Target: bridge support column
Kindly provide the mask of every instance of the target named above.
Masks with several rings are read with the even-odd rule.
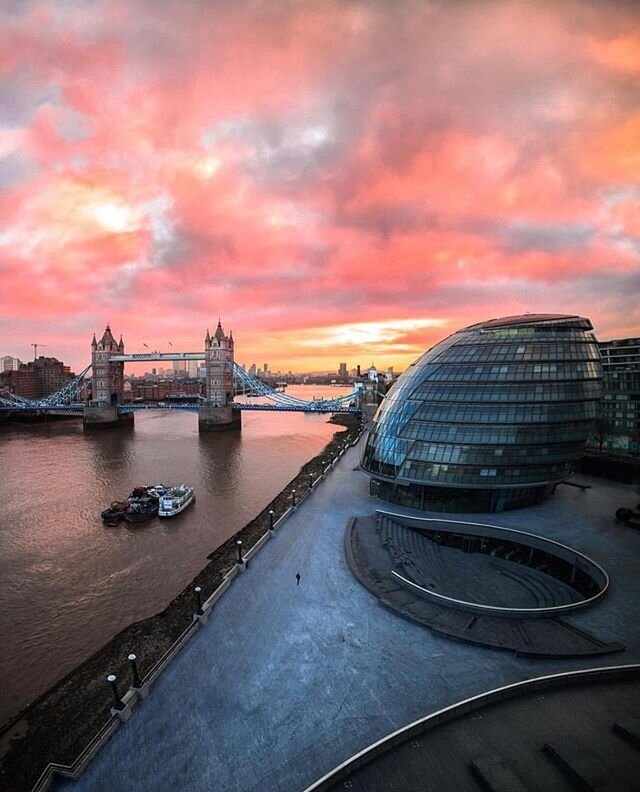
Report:
[[[104,428],[117,425],[129,425],[133,424],[134,418],[133,413],[128,413],[123,415],[119,415],[117,405],[99,406],[89,404],[85,406],[83,419],[84,429],[88,430],[96,428]]]
[[[200,432],[217,432],[237,429],[241,429],[241,412],[238,410],[234,410],[231,406],[217,407],[205,404],[198,409],[198,423]]]

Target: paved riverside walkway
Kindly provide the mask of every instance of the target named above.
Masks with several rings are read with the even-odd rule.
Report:
[[[77,782],[59,782],[56,788],[106,792],[162,792],[179,788],[196,792],[300,791],[358,750],[396,729],[443,706],[502,684],[548,673],[609,663],[611,658],[534,660],[446,639],[383,608],[354,578],[345,561],[344,530],[351,515],[367,515],[383,504],[368,497],[368,476],[352,469],[358,464],[360,448],[353,448],[249,564],[216,606],[208,623],[171,664],[129,722],[123,725]],[[640,621],[634,608],[640,552],[640,533],[613,522],[616,507],[636,504],[638,497],[631,487],[589,478],[594,487],[587,492],[562,486],[551,501],[530,509],[475,519],[544,534],[572,545],[604,565],[612,576],[612,590],[601,604],[572,618],[575,624],[628,646],[611,664],[640,661]],[[301,573],[299,588],[294,577]]]

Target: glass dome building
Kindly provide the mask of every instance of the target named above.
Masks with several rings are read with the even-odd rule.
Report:
[[[383,499],[422,510],[461,512],[496,512],[537,503],[550,494],[558,482],[570,476],[593,426],[601,396],[601,373],[600,354],[590,320],[576,316],[530,314],[490,320],[459,330],[426,352],[401,375],[376,412],[362,457],[362,468],[371,473],[371,493]]]

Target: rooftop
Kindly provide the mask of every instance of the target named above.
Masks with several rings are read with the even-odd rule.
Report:
[[[320,788],[337,792],[346,786],[354,792],[390,792],[397,789],[421,789],[425,779],[429,779],[429,786],[439,792],[478,791],[488,788],[518,792],[529,790],[568,792],[577,788],[571,782],[571,773],[578,775],[588,785],[583,788],[616,791],[635,789],[640,770],[640,752],[633,741],[638,739],[640,723],[636,716],[635,704],[640,698],[640,677],[626,678],[623,671],[619,680],[574,682],[560,688],[547,689],[542,681],[538,689],[460,713],[457,717],[429,727],[428,721],[407,731],[406,737],[379,755],[373,756],[362,767],[344,771],[335,781]]]
[[[576,315],[546,314],[524,314],[524,315],[495,318],[478,323],[463,329],[478,328],[489,329],[545,323],[560,323],[569,322],[582,323],[586,322],[591,326],[589,320]]]

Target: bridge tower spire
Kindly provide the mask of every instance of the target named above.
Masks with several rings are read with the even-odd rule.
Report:
[[[118,415],[118,406],[124,402],[124,362],[114,361],[111,357],[124,354],[124,343],[120,335],[120,341],[116,342],[108,323],[101,338],[98,342],[94,334],[91,343],[92,383],[92,399],[86,407],[84,413],[84,427],[103,426],[116,423],[124,419],[131,421],[132,415],[122,416]]]
[[[199,411],[199,431],[217,431],[229,429],[240,428],[241,420],[240,410],[234,410],[232,406],[234,393],[232,365],[234,361],[234,345],[232,336],[226,336],[219,319],[215,333],[211,336],[208,329],[204,341],[205,353],[205,387],[206,401]]]

